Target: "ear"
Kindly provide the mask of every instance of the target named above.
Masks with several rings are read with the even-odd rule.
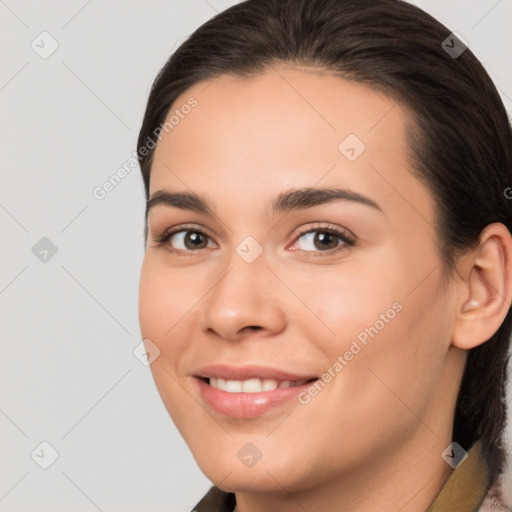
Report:
[[[501,223],[491,223],[481,233],[479,238],[480,242],[478,248],[463,257],[464,280],[457,306],[454,328],[452,335],[452,345],[461,349],[470,349],[484,343],[492,337],[505,319],[511,305],[512,293],[512,237],[506,226]]]

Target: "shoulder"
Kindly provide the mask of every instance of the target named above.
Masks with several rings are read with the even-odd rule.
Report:
[[[235,506],[236,501],[233,493],[223,491],[216,486],[212,486],[209,490],[197,504],[194,508],[192,512],[232,512]]]

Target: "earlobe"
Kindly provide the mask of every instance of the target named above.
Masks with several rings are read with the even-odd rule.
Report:
[[[459,311],[456,316],[452,340],[452,345],[458,348],[469,350],[489,340],[498,329],[505,318],[510,307],[512,290],[512,238],[507,228],[502,223],[494,223],[489,225],[482,231],[478,248],[464,258],[468,258],[469,268],[466,272],[467,278],[461,296]]]

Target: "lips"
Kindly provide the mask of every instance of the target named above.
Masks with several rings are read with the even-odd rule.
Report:
[[[195,373],[195,377],[206,378],[221,378],[227,380],[235,380],[242,381],[255,378],[264,379],[273,379],[279,382],[286,381],[293,381],[310,380],[318,377],[314,375],[298,374],[268,367],[252,365],[250,366],[237,367],[219,364],[206,366],[202,368]]]
[[[203,401],[219,413],[225,416],[241,418],[253,418],[294,398],[318,377],[310,375],[302,375],[269,367],[257,366],[233,367],[225,365],[210,365],[199,370],[195,375],[200,395]]]

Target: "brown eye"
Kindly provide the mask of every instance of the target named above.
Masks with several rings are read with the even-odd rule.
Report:
[[[322,230],[313,230],[299,236],[297,239],[298,248],[305,251],[325,251],[335,249],[342,245],[348,243],[348,239],[340,233],[334,233],[330,231]],[[301,241],[302,239],[302,243],[298,243]]]
[[[207,236],[201,232],[193,231],[184,231],[185,235],[183,238],[183,242],[184,246],[188,249],[199,249],[203,248],[207,246]]]
[[[322,249],[330,249],[338,247],[339,238],[331,233],[325,232],[317,232],[314,238],[314,242],[315,247]]]
[[[184,229],[172,232],[166,234],[158,241],[159,245],[165,245],[170,252],[191,252],[216,245],[212,244],[208,245],[210,238],[207,234],[199,230],[187,230]]]

